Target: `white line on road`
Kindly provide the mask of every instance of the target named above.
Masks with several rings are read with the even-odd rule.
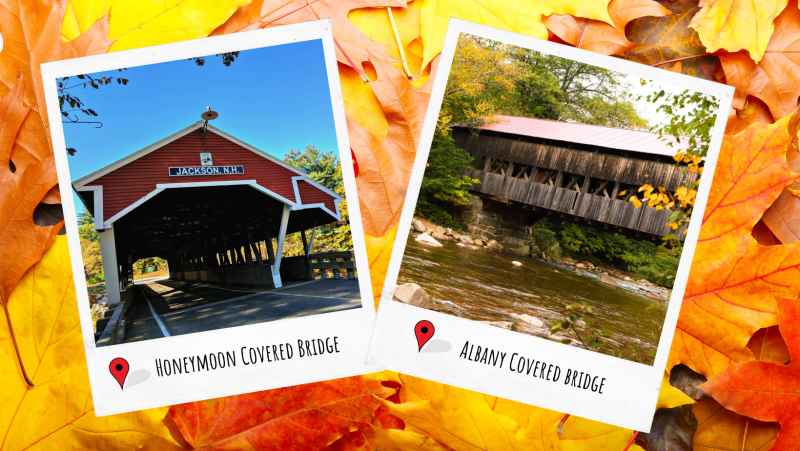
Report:
[[[171,336],[167,330],[165,326],[156,312],[153,307],[147,296],[144,292],[144,290],[141,291],[143,295],[148,304],[150,310],[152,314],[164,337],[169,337]]]

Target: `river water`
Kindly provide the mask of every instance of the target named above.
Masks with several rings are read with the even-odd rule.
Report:
[[[416,282],[438,303],[442,312],[472,320],[487,321],[511,321],[516,323],[519,332],[556,340],[576,337],[563,332],[550,336],[549,328],[553,320],[564,320],[564,306],[584,301],[592,307],[593,313],[587,316],[592,326],[577,329],[586,342],[589,328],[614,331],[600,351],[607,354],[619,353],[622,358],[650,365],[659,339],[666,311],[662,302],[646,298],[636,293],[635,283],[617,280],[621,287],[613,287],[599,282],[597,275],[569,267],[507,253],[483,249],[475,250],[458,246],[452,241],[442,241],[443,247],[431,247],[414,241],[417,234],[410,233],[397,284]],[[537,328],[512,317],[513,313],[532,315],[545,323],[544,327]],[[511,261],[520,261],[522,266],[514,266]],[[575,339],[572,346],[581,346]]]

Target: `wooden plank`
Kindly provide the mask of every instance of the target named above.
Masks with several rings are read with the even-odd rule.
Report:
[[[322,269],[320,270],[329,269],[355,269],[356,265],[354,261],[336,261],[332,262],[311,262],[311,269]]]

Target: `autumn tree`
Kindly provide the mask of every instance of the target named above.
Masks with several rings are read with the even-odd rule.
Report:
[[[340,158],[331,151],[324,152],[309,144],[304,150],[291,150],[284,157],[285,162],[305,172],[313,180],[343,197],[339,205],[341,221],[316,227],[313,250],[318,253],[323,252],[348,251],[353,249],[347,204],[345,196]],[[299,233],[287,235],[284,245],[284,255],[289,256],[301,255],[303,251],[302,240]]]
[[[708,151],[719,102],[716,98],[708,94],[687,90],[677,94],[669,93],[657,87],[649,95],[637,97],[659,106],[655,110],[665,115],[665,119],[649,128],[671,147],[681,144],[682,149],[673,157],[676,165],[682,165],[682,171],[698,172],[702,176],[703,169],[702,162]],[[689,223],[694,204],[700,179],[696,181],[677,188],[674,192],[669,192],[663,187],[646,184],[638,189],[639,194],[633,194],[629,199],[638,209],[646,200],[649,207],[671,210],[669,221],[666,225],[676,231]],[[665,245],[680,246],[680,242],[674,233],[664,237]],[[655,85],[652,81],[641,80],[642,86]]]
[[[90,284],[104,281],[101,251],[99,241],[99,235],[95,228],[94,219],[88,211],[85,209],[78,214],[78,227],[86,280]]]

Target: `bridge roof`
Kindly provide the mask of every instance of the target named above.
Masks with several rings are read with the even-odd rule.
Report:
[[[613,128],[609,127],[512,116],[498,115],[498,123],[480,128],[497,132],[590,145],[622,150],[669,156],[673,156],[688,146],[686,142],[671,146],[659,138],[657,134],[652,132]],[[674,138],[670,138],[674,143]]]

